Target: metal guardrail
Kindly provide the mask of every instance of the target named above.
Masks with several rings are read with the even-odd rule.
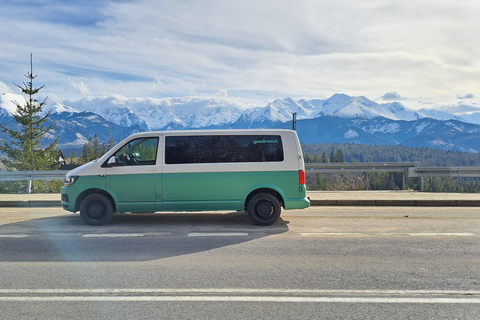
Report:
[[[416,167],[408,169],[408,176],[411,177],[474,177],[480,177],[480,167],[476,166],[466,166],[464,167]]]
[[[418,167],[418,162],[378,162],[356,163],[343,162],[341,163],[305,163],[306,172],[332,173],[353,172],[399,172],[408,173],[410,168]]]
[[[305,165],[307,173],[336,173],[359,172],[398,172],[402,173],[402,189],[405,189],[406,178],[420,177],[421,189],[423,192],[424,188],[424,177],[451,177],[480,178],[480,166],[450,167],[418,167],[418,162],[386,162],[384,163],[306,163]]]
[[[306,172],[333,173],[360,172],[396,172],[407,173],[409,178],[418,177],[480,177],[480,166],[448,167],[418,167],[418,162],[383,162],[378,163],[374,162],[364,163],[342,163],[305,163]]]
[[[402,189],[405,189],[406,183],[406,175],[408,174],[409,170],[418,166],[418,162],[370,162],[364,163],[356,162],[352,163],[346,162],[340,163],[306,163],[305,165],[306,173],[338,173],[371,172],[395,172],[402,173]]]
[[[21,181],[42,180],[63,180],[68,170],[57,170],[55,171],[0,171],[0,181]]]

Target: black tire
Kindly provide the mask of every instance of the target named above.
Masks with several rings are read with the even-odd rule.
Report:
[[[80,207],[80,216],[87,224],[95,226],[107,224],[113,216],[114,212],[114,208],[112,203],[110,199],[106,196],[98,193],[94,193],[87,196],[82,200]]]
[[[280,203],[276,197],[269,193],[259,193],[252,197],[249,201],[247,205],[247,212],[250,218],[255,224],[263,226],[267,226],[272,224],[276,222],[280,216],[281,212],[281,207]]]

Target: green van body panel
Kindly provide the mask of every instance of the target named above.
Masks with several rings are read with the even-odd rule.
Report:
[[[156,211],[156,182],[162,178],[160,173],[149,173],[147,174],[131,174],[107,175],[106,181],[106,191],[111,195],[115,202],[117,212],[152,212]]]
[[[280,194],[286,209],[298,209],[308,207],[309,203],[306,197],[305,188],[293,183],[298,180],[298,171],[274,171],[270,172],[208,172],[186,173],[171,173],[163,174],[138,174],[110,175],[106,177],[92,176],[81,176],[73,187],[62,187],[62,193],[67,194],[69,199],[76,199],[84,191],[90,189],[102,189],[113,198],[117,212],[191,211],[214,210],[243,210],[247,198],[250,193],[259,189],[267,189],[274,190]],[[73,212],[75,208],[73,204],[64,203],[66,210]]]
[[[245,200],[252,191],[263,188],[274,190],[280,194],[285,201],[289,201],[290,197],[297,199],[302,197],[299,192],[298,183],[298,171],[273,171],[269,172],[208,172],[186,173],[168,173],[163,175],[163,210],[173,211],[182,210],[244,210]]]
[[[68,211],[74,212],[78,211],[78,204],[76,202],[82,194],[91,190],[105,190],[106,185],[105,181],[106,181],[105,177],[101,177],[97,175],[93,176],[80,176],[77,181],[73,186],[67,187],[62,187],[61,193],[67,195],[69,200],[68,202],[62,199],[62,204],[64,209]]]

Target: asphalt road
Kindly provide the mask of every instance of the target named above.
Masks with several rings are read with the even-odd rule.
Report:
[[[0,208],[0,307],[2,319],[226,319],[480,319],[480,214],[478,208],[458,207],[337,207],[317,207],[295,211],[283,211],[281,219],[274,225],[267,227],[254,226],[244,213],[169,213],[116,216],[108,226],[96,227],[84,225],[78,214],[71,214],[57,208]]]

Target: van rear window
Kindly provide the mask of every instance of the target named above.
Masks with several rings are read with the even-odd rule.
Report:
[[[165,164],[204,163],[246,162],[278,162],[284,160],[284,154],[281,136],[277,135],[196,135],[192,136],[166,136],[165,141]]]

